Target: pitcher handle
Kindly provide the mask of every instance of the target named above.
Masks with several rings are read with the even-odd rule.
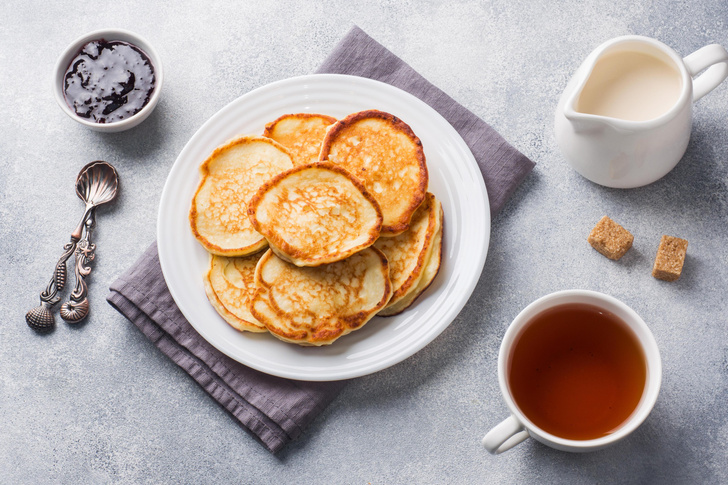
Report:
[[[488,432],[482,441],[483,446],[492,454],[499,454],[513,447],[522,442],[529,437],[528,431],[526,431],[520,422],[512,415],[511,415]]]
[[[691,76],[695,76],[707,68],[703,74],[693,80],[693,103],[714,89],[728,77],[728,53],[720,44],[710,44],[694,52],[683,59],[684,64]]]

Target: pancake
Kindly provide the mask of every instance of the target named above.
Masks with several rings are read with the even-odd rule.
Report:
[[[344,169],[329,163],[317,163],[294,168],[279,175],[263,185],[250,200],[248,212],[253,227],[267,239],[272,250],[281,258],[299,266],[316,266],[341,260],[373,244],[379,236],[382,222],[381,211],[375,199],[369,194],[361,183]]]
[[[428,173],[422,143],[407,124],[393,115],[375,110],[369,110],[352,114],[332,125],[324,140],[319,159],[327,160],[344,168],[362,181],[369,192],[375,197],[381,208],[383,216],[381,236],[392,236],[402,233],[408,228],[412,215],[424,199],[428,184]]]
[[[430,285],[438,273],[441,265],[442,253],[443,216],[441,206],[439,218],[441,222],[438,229],[433,238],[423,271],[416,285],[412,288],[394,304],[388,306],[378,313],[379,316],[392,316],[401,313],[411,306],[415,301]]]
[[[294,166],[304,165],[317,162],[323,140],[329,126],[336,122],[336,118],[325,115],[308,113],[283,115],[266,126],[263,136],[271,138],[287,148],[291,154]]]
[[[392,294],[387,258],[377,249],[369,247],[342,261],[316,267],[298,267],[279,258],[269,249],[258,263],[255,276],[256,290],[251,305],[251,313],[276,337],[284,341],[305,346],[318,346],[330,344],[340,337],[360,328],[385,306]]]
[[[401,234],[394,237],[379,238],[374,245],[386,255],[390,268],[390,278],[393,289],[393,295],[387,306],[380,314],[385,315],[388,309],[404,298],[408,293],[416,288],[422,276],[432,252],[435,237],[441,226],[441,205],[432,193],[427,193],[425,199],[413,216],[408,230]]]
[[[263,332],[268,330],[250,313],[249,305],[256,288],[254,283],[256,266],[263,253],[258,253],[250,256],[229,258],[222,256],[212,255],[209,269],[204,280],[207,297],[214,308],[232,327],[240,331]]]
[[[209,253],[225,256],[242,256],[254,253],[266,247],[268,242],[254,229],[247,215],[247,203],[261,185],[280,173],[293,167],[289,153],[284,147],[271,139],[260,136],[243,136],[217,148],[200,167],[201,180],[192,202],[189,217],[192,232]]]

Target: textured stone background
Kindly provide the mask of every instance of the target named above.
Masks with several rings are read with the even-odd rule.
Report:
[[[726,291],[728,284],[728,83],[696,104],[693,135],[686,156],[672,173],[648,187],[626,191],[606,189],[588,182],[568,167],[555,146],[551,122],[558,97],[581,60],[599,43],[622,34],[654,36],[685,55],[713,41],[728,46],[728,5],[725,0],[552,2],[521,0],[468,1],[278,2],[50,2],[5,0],[0,7],[0,243],[4,264],[0,276],[0,473],[1,483],[215,483],[727,483],[728,479],[728,338]],[[264,450],[192,381],[104,301],[109,283],[132,263],[155,238],[157,207],[166,175],[187,140],[204,121],[236,97],[272,81],[313,72],[339,40],[355,23],[493,126],[538,166],[493,223],[490,250],[480,282],[465,309],[445,332],[417,355],[390,369],[353,381],[302,438],[274,457]],[[629,304],[648,321],[661,349],[664,366],[663,388],[653,413],[631,437],[606,451],[582,455],[558,452],[530,440],[502,456],[489,456],[478,444],[483,434],[507,415],[496,379],[496,355],[505,328],[523,306],[547,293],[571,287],[606,291]],[[82,34],[103,27],[127,28],[150,39],[164,59],[166,78],[162,99],[153,115],[138,128],[121,134],[96,134],[71,121],[57,106],[50,89],[52,68],[63,47]],[[36,301],[82,209],[72,189],[77,169],[95,158],[113,162],[122,175],[123,190],[117,203],[98,212],[97,255],[91,280],[92,319],[78,329],[61,324],[54,333],[40,338],[26,327],[22,316]],[[606,213],[636,234],[634,248],[618,263],[602,258],[584,241],[591,227]],[[672,285],[651,278],[650,267],[663,232],[690,240],[684,276]]]

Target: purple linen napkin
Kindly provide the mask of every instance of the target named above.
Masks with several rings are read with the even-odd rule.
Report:
[[[242,365],[218,351],[200,336],[183,316],[170,295],[163,276],[155,243],[151,245],[136,263],[112,284],[107,299],[111,305],[134,324],[165,354],[184,370],[266,448],[274,453],[301,434],[303,430],[338,394],[346,382],[309,382],[289,380],[267,375]],[[471,149],[483,174],[488,191],[492,214],[497,213],[512,192],[535,165],[511,146],[488,125],[423,78],[405,63],[372,39],[355,26],[322,65],[318,72],[352,74],[387,82],[407,91],[424,100],[439,112],[455,127]]]
[[[306,382],[284,379],[264,374],[243,365],[221,353],[198,334],[184,317],[176,305],[168,289],[161,270],[156,243],[153,243],[130,269],[119,277],[111,286],[107,301],[135,325],[166,355],[189,374],[207,393],[221,405],[270,451],[275,453],[302,433],[303,428],[325,408],[343,387],[344,382]]]

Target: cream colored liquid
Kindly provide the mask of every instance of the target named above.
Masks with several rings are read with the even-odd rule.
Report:
[[[576,108],[578,112],[634,121],[645,121],[659,117],[675,105],[682,91],[682,82],[680,72],[673,66],[651,55],[633,51],[624,51],[604,55],[597,62],[576,104]]]

